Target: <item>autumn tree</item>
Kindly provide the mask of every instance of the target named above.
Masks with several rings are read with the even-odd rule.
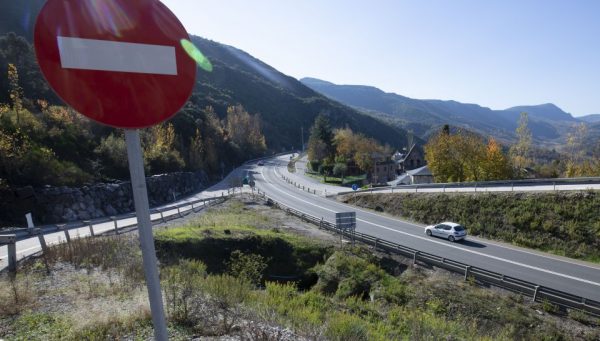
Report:
[[[22,103],[23,91],[19,83],[19,76],[17,68],[14,64],[9,63],[8,66],[9,93],[9,97],[11,101],[12,105],[12,109],[15,111],[17,119],[17,126],[21,125],[20,124],[20,113],[22,109],[23,105]]]
[[[583,123],[574,125],[567,136],[566,147],[567,159],[565,175],[569,177],[588,176],[592,176],[597,174],[593,159],[586,158],[586,155],[584,143],[588,137],[588,131],[587,126]]]
[[[355,133],[349,128],[345,128],[336,130],[333,139],[333,143],[335,147],[337,157],[346,160],[352,160],[363,172],[370,172],[374,162],[373,159],[374,154],[378,154],[387,155],[392,153],[388,148],[382,146],[376,141],[361,134]]]
[[[512,176],[512,168],[509,160],[505,154],[504,154],[500,145],[494,138],[490,138],[487,145],[485,153],[485,157],[482,163],[481,168],[483,179],[487,181],[492,180],[499,180],[510,179]]]
[[[497,180],[510,178],[512,173],[510,164],[507,157],[503,153],[501,147],[494,139],[490,139],[486,145],[482,138],[472,133],[465,131],[459,131],[454,134],[450,134],[449,129],[443,129],[425,145],[426,158],[428,165],[434,176],[436,182],[452,182]]]
[[[155,174],[169,172],[181,171],[185,165],[184,161],[181,156],[175,145],[176,139],[175,129],[171,123],[162,123],[147,129],[143,135],[144,159],[147,169],[150,174]]]
[[[227,110],[227,114],[226,131],[229,139],[239,150],[241,154],[247,158],[251,158],[263,154],[266,149],[266,145],[265,138],[261,130],[261,123],[260,116],[256,115],[251,115],[240,105],[235,106],[230,106]]]
[[[436,182],[457,182],[464,181],[464,174],[460,157],[456,152],[454,144],[455,138],[450,134],[449,129],[443,129],[432,137],[424,147],[427,164],[433,175]]]
[[[521,113],[517,129],[516,130],[517,142],[510,149],[510,156],[512,161],[513,167],[518,171],[516,172],[521,172],[524,168],[529,167],[532,163],[530,158],[531,154],[532,136],[531,132],[528,126],[528,114],[524,112]]]
[[[205,153],[204,146],[201,131],[197,128],[193,137],[190,138],[190,146],[188,151],[189,155],[188,158],[189,162],[189,166],[194,170],[198,170],[204,168],[204,161]]]
[[[30,43],[23,37],[18,36],[11,32],[0,37],[0,74],[4,76],[0,78],[0,102],[6,102],[10,101],[10,91],[13,86],[10,79],[5,77],[9,72],[9,65],[20,71],[19,74],[18,86],[31,98],[38,98],[55,99],[54,94],[50,91],[47,83],[42,76],[36,61],[33,49]]]

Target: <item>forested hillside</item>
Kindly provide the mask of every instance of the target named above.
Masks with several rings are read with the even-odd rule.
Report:
[[[194,36],[193,41],[213,65],[213,72],[198,70],[197,84],[189,101],[179,113],[166,123],[142,132],[147,173],[152,174],[182,170],[194,171],[201,170],[216,178],[245,160],[270,153],[301,148],[301,128],[304,127],[306,141],[309,128],[317,115],[322,114],[328,117],[333,127],[348,127],[398,149],[405,145],[406,133],[316,93],[293,78],[287,76],[238,49]],[[98,180],[121,179],[128,177],[125,146],[122,132],[90,121],[65,106],[50,89],[39,71],[31,43],[31,23],[43,2],[23,1],[20,5],[1,3],[0,9],[21,18],[27,17],[29,21],[7,20],[0,23],[0,91],[0,182],[5,186],[40,185],[76,185]]]

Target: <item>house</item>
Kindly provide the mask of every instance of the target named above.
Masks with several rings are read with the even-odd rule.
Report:
[[[411,183],[414,184],[422,184],[433,183],[434,181],[433,175],[429,169],[428,166],[424,166],[419,168],[407,171],[407,173],[411,179]]]
[[[395,162],[387,156],[379,153],[373,153],[371,156],[373,161],[373,165],[372,170],[369,175],[369,179],[372,184],[383,184],[396,178],[396,169],[397,167]]]
[[[406,154],[404,154],[397,152],[394,154],[393,159],[395,160],[397,167],[397,174],[401,174],[406,172],[406,171],[422,167],[427,164],[424,157],[424,152],[421,147],[417,147],[414,143]]]
[[[410,170],[403,174],[399,176],[395,180],[388,182],[389,185],[394,186],[401,185],[422,184],[433,183],[434,179],[432,174],[427,165],[416,169]]]

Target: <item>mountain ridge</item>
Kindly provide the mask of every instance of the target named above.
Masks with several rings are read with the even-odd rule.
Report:
[[[428,135],[430,131],[444,124],[451,124],[492,136],[504,142],[511,142],[515,140],[514,132],[521,112],[526,111],[529,115],[529,123],[534,139],[544,142],[554,142],[562,137],[569,126],[579,121],[570,114],[565,112],[554,104],[549,103],[531,106],[517,106],[502,110],[494,110],[474,103],[463,103],[453,100],[423,99],[414,99],[394,93],[389,93],[372,86],[358,85],[339,85],[311,77],[307,77],[299,80],[314,90],[340,102],[394,123],[398,126],[414,131],[417,135],[424,137]]]

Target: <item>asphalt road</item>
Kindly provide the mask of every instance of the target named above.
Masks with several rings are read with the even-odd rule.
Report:
[[[256,166],[252,171],[255,175],[257,187],[275,200],[308,214],[334,222],[335,212],[356,211],[357,219],[357,231],[419,250],[464,263],[535,283],[540,285],[598,301],[600,301],[600,266],[598,265],[557,256],[473,237],[468,237],[466,241],[454,243],[434,237],[427,237],[424,233],[424,226],[407,222],[340,203],[322,196],[311,194],[289,184],[281,176],[294,176],[287,171],[288,156],[282,156],[266,162],[264,166]]]
[[[333,222],[336,212],[357,211],[357,231],[443,257],[556,289],[594,300],[600,301],[600,265],[579,261],[472,237],[463,242],[453,243],[437,238],[425,236],[422,225],[410,223],[343,204],[319,195],[310,194],[289,184],[281,176],[292,177],[299,182],[303,181],[302,175],[289,173],[287,169],[288,155],[265,161],[265,166],[257,166],[256,163],[238,168],[222,181],[207,190],[164,207],[168,207],[202,198],[220,196],[249,172],[255,179],[257,188],[265,192],[275,200],[311,215]],[[19,259],[39,251],[40,247],[37,237],[17,241],[17,255]],[[64,233],[57,232],[44,235],[48,244],[52,244],[64,241]],[[113,222],[94,225],[95,234],[114,229]],[[6,267],[7,247],[3,245],[0,249],[0,270]],[[83,227],[71,230],[71,236],[85,236],[89,234],[89,228]],[[135,223],[136,218],[124,217],[118,220],[118,227]],[[177,210],[170,210],[163,214],[167,215],[177,214]],[[323,185],[318,189],[333,190],[331,186]],[[320,185],[313,182],[306,182],[311,186]]]

